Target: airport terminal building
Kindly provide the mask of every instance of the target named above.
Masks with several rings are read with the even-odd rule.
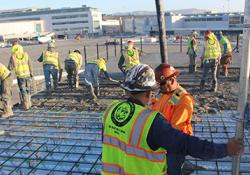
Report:
[[[64,35],[65,34],[71,35],[80,34],[98,34],[102,32],[102,24],[101,26],[102,18],[102,13],[95,8],[88,7],[84,5],[82,7],[70,8],[53,9],[49,8],[27,8],[21,9],[0,11],[0,23],[13,23],[22,21],[23,22],[28,21],[32,21],[35,23],[33,27],[26,31],[26,33],[33,32],[54,32],[59,35],[60,34]],[[10,28],[0,29],[1,30],[13,30]]]
[[[244,15],[243,13],[208,13],[184,15],[180,14],[169,13],[165,13],[165,20],[167,33],[172,34],[184,34],[189,33],[193,30],[201,31],[202,32],[209,29],[215,31],[222,30],[229,33],[240,33],[243,31]],[[122,32],[126,33],[137,34],[147,34],[151,31],[158,31],[158,26],[156,13],[155,15],[126,15],[121,17],[122,21]],[[114,18],[118,18],[117,16]]]

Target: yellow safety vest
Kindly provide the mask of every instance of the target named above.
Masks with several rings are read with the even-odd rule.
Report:
[[[134,48],[130,49],[126,48],[122,53],[125,59],[124,61],[125,63],[125,71],[127,71],[133,67],[134,66],[138,64],[140,64],[139,56],[139,52],[138,49]]]
[[[217,61],[215,60],[219,59],[220,55],[221,55],[220,50],[220,46],[218,41],[214,39],[209,39],[205,41],[204,44],[205,51],[204,54],[204,61]]]
[[[18,44],[17,44],[11,47],[11,53],[14,54],[18,52],[21,53],[25,52],[24,51],[24,50],[22,46]]]
[[[9,76],[10,72],[5,65],[4,65],[0,63],[0,79],[3,81],[4,80]]]
[[[222,36],[220,40],[220,43],[221,53],[224,54],[224,44],[228,45],[227,46],[227,53],[231,53],[232,51],[232,49],[231,44],[227,37],[223,36]]]
[[[96,60],[90,61],[87,63],[92,64],[96,64],[100,70],[105,71],[107,71],[106,63],[104,59],[101,58]]]
[[[30,71],[28,61],[29,58],[27,53],[17,53],[12,56],[12,58],[13,62],[16,75],[16,76],[20,78],[20,77],[24,78],[25,77],[29,77],[30,75]]]
[[[104,128],[103,130],[102,165],[102,175],[117,174],[123,175],[127,174],[140,175],[164,175],[167,167],[166,156],[166,150],[162,148],[155,150],[151,149],[147,142],[147,137],[152,124],[155,118],[158,113],[131,102],[124,101],[122,102],[115,102],[107,109],[103,115],[102,120]]]
[[[81,66],[81,60],[82,58],[80,54],[75,52],[69,54],[67,59],[65,60],[73,60],[77,65],[79,69]]]
[[[195,38],[191,37],[189,37],[188,40],[188,51],[192,49],[191,44],[192,46],[192,41],[194,41],[194,43],[193,48],[195,52],[197,49],[197,42]]]
[[[54,52],[49,51],[45,51],[44,53],[43,51],[43,64],[51,64],[55,66],[55,70],[56,68],[58,71],[59,67],[59,59],[58,52],[52,51]]]

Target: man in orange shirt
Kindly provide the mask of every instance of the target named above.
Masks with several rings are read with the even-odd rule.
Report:
[[[187,93],[185,89],[178,84],[177,77],[179,75],[179,71],[175,70],[171,65],[162,63],[155,70],[156,81],[160,84],[160,88],[161,96],[158,100],[156,99],[153,103],[152,109],[160,112],[164,114],[164,115],[168,121],[172,126],[172,127],[185,133],[189,135],[192,135],[191,117],[193,112],[193,99],[191,95]],[[185,156],[173,154],[168,154],[168,171],[169,175],[182,175],[181,168],[185,160]]]

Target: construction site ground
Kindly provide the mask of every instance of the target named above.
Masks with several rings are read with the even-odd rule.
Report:
[[[0,136],[0,174],[66,174],[70,175],[91,174],[100,174],[101,166],[101,132],[102,128],[101,119],[101,114],[112,101],[126,99],[127,96],[117,83],[102,79],[100,85],[101,94],[96,101],[90,100],[90,95],[84,84],[84,76],[81,74],[79,90],[69,90],[64,76],[64,81],[60,82],[58,89],[49,96],[43,90],[43,79],[39,83],[39,92],[32,97],[33,106],[29,111],[24,111],[15,104],[14,116],[8,119],[0,119],[1,130],[5,130]],[[215,93],[210,91],[210,86],[207,85],[205,91],[200,92],[199,87],[201,76],[200,70],[194,74],[189,74],[187,69],[188,63],[188,58],[184,51],[180,53],[179,46],[173,45],[169,45],[169,62],[178,68],[181,72],[179,79],[180,84],[186,88],[189,93],[193,95],[195,102],[194,118],[193,123],[194,135],[215,142],[224,143],[235,134],[235,120],[238,97],[239,81],[239,69],[241,57],[241,53],[235,53],[232,67],[229,72],[229,77],[220,76],[219,81],[218,92]],[[231,158],[228,157],[220,160],[203,161],[189,157],[187,159],[191,161],[195,166],[189,166],[190,174],[195,175],[229,175],[231,170]],[[160,63],[159,50],[158,44],[148,45],[143,45],[144,51],[141,61],[145,63],[150,64],[154,67]],[[245,147],[246,153],[242,156],[241,163],[241,175],[245,175],[250,174],[250,147],[250,133],[246,129],[245,134]],[[76,48],[83,50],[82,46],[86,41],[77,42],[72,40],[57,42],[58,50],[62,51],[62,58],[66,57],[68,50]],[[117,64],[119,56],[115,56],[110,47],[108,69],[114,79],[122,80],[122,75],[117,68]],[[34,60],[46,46],[33,46],[36,52],[31,49],[27,49],[31,54],[33,59],[35,74],[42,75],[42,66]],[[95,48],[96,41],[91,40],[89,45],[92,49],[89,53],[88,59],[92,59],[96,57]],[[17,94],[14,98],[15,103],[19,103]],[[0,49],[8,55],[6,50]],[[107,54],[103,51],[103,57]],[[0,60],[6,60],[0,57]]]

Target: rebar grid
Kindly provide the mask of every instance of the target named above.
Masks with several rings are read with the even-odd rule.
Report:
[[[101,113],[79,112],[66,112],[60,111],[56,112],[43,110],[35,110],[24,112],[17,110],[15,112],[15,116],[9,119],[2,119],[0,120],[2,128],[5,130],[5,135],[0,136],[0,170],[1,174],[100,174],[101,164],[100,158],[101,152]]]
[[[203,122],[194,124],[193,127],[194,131],[194,135],[199,137],[205,139],[218,143],[227,143],[228,139],[234,137],[235,133],[235,123],[234,116],[237,115],[236,111],[223,111],[219,114],[206,114],[202,115]],[[196,165],[196,169],[191,175],[231,175],[231,168],[232,158],[228,157],[221,159],[208,161],[204,161],[190,157],[186,158]],[[250,151],[249,153],[250,147],[250,133],[247,131],[245,131],[245,139],[244,139],[246,154],[242,155],[241,164],[241,175],[245,175],[250,174]]]
[[[68,175],[79,174],[100,174],[101,166],[101,131],[102,127],[101,120],[101,113],[83,112],[75,112],[62,110],[56,111],[48,111],[40,109],[34,109],[29,111],[25,111],[15,110],[15,116],[9,119],[0,119],[1,126],[6,133],[0,136],[0,170],[1,174],[55,174],[64,174]],[[226,143],[228,139],[234,136],[235,128],[235,122],[233,117],[237,112],[227,111],[223,111],[223,113],[214,115],[206,114],[202,116],[203,122],[194,124],[193,127],[195,136],[212,141],[222,143]],[[223,159],[208,161],[203,161],[188,156],[187,159],[197,166],[192,175],[229,175],[231,170],[231,158],[227,157]],[[245,133],[245,142],[247,153],[242,156],[241,167],[241,175],[250,174],[250,155],[249,151],[250,137],[249,131]]]

